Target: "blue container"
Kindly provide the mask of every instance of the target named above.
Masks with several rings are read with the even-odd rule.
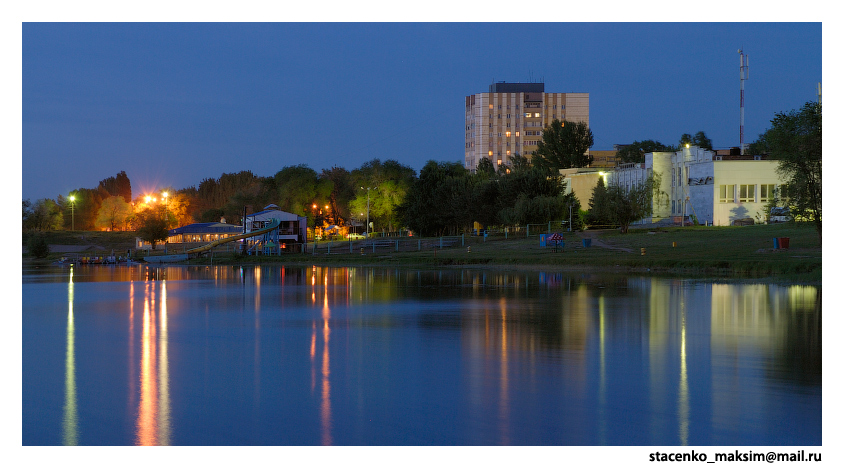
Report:
[[[591,238],[585,238],[582,240],[583,246],[583,247],[587,247],[585,248],[591,247]]]
[[[540,246],[542,247],[546,247],[546,239],[547,235],[545,234],[541,234],[540,237]]]
[[[776,236],[775,238],[773,238],[774,249],[779,249],[779,240]]]

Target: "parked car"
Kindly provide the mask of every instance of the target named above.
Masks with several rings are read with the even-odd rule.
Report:
[[[791,217],[788,207],[773,207],[770,213],[769,223],[778,223],[790,221]]]
[[[347,238],[351,240],[356,239],[365,239],[365,235],[356,233],[352,233],[348,235],[347,234]]]

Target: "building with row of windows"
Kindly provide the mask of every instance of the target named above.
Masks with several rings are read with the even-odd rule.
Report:
[[[608,184],[619,185],[626,189],[645,182],[647,178],[656,175],[659,191],[653,202],[653,215],[643,222],[654,223],[669,220],[677,223],[694,219],[700,224],[710,224],[718,226],[731,225],[734,221],[748,219],[763,220],[766,207],[775,196],[775,190],[784,182],[777,172],[777,161],[769,160],[764,156],[738,155],[719,155],[715,152],[693,146],[674,152],[655,152],[646,154],[644,163],[622,164],[605,173]],[[591,194],[576,194],[580,198],[585,197],[588,201]]]
[[[537,149],[537,144],[541,139],[543,129],[556,119],[589,124],[589,93],[545,93],[544,83],[514,83],[498,82],[490,85],[488,92],[466,96],[465,131],[465,167],[470,170],[475,170],[480,160],[487,157],[497,170],[500,165],[507,165],[513,155],[518,154],[530,159]]]

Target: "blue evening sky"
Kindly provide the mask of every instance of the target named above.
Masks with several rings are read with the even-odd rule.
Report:
[[[464,96],[485,91],[493,81],[544,81],[546,92],[589,92],[590,122],[595,139],[594,150],[612,150],[613,144],[648,139],[674,144],[682,134],[704,130],[718,149],[739,145],[739,47],[749,56],[750,76],[746,84],[745,141],[750,142],[766,129],[775,113],[795,109],[817,98],[817,86],[822,80],[822,23],[689,23],[22,23],[22,198],[54,198],[126,170],[135,194],[168,186],[179,189],[228,172],[249,170],[260,176],[271,176],[284,167],[304,163],[317,171],[337,165],[351,170],[372,159],[395,159],[418,170],[429,160],[464,162]]]

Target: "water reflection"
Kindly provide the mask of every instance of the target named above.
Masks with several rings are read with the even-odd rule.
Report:
[[[74,298],[73,265],[69,269],[68,292],[68,308],[67,321],[65,367],[65,399],[63,417],[63,445],[78,445],[78,425],[77,408],[75,352],[74,311],[73,313]]]
[[[167,281],[150,282],[144,284],[144,306],[142,322],[142,329],[140,375],[140,393],[136,421],[135,444],[143,446],[170,444],[170,406],[168,345],[167,328]],[[156,286],[161,288],[160,311],[157,319]]]
[[[77,281],[77,268],[62,273],[67,286],[66,343],[54,352],[65,369],[61,442],[78,445],[80,427],[77,406],[89,401],[90,360],[82,351],[97,350],[99,356],[110,354],[102,331],[88,328],[119,320],[121,334],[128,334],[128,342],[120,342],[120,372],[124,374],[127,345],[131,385],[119,373],[121,403],[130,402],[125,432],[136,445],[201,444],[228,444],[226,437],[238,444],[501,444],[614,445],[813,444],[821,441],[821,292],[820,287],[714,283],[688,280],[580,274],[463,270],[419,271],[395,269],[253,266],[241,267],[130,269],[128,274],[86,274],[86,278],[129,278],[129,282],[97,285],[101,298]],[[117,415],[125,409],[97,410]],[[776,423],[785,421],[794,422],[786,429]],[[169,364],[177,356],[180,367]],[[56,286],[64,297],[65,285]]]

